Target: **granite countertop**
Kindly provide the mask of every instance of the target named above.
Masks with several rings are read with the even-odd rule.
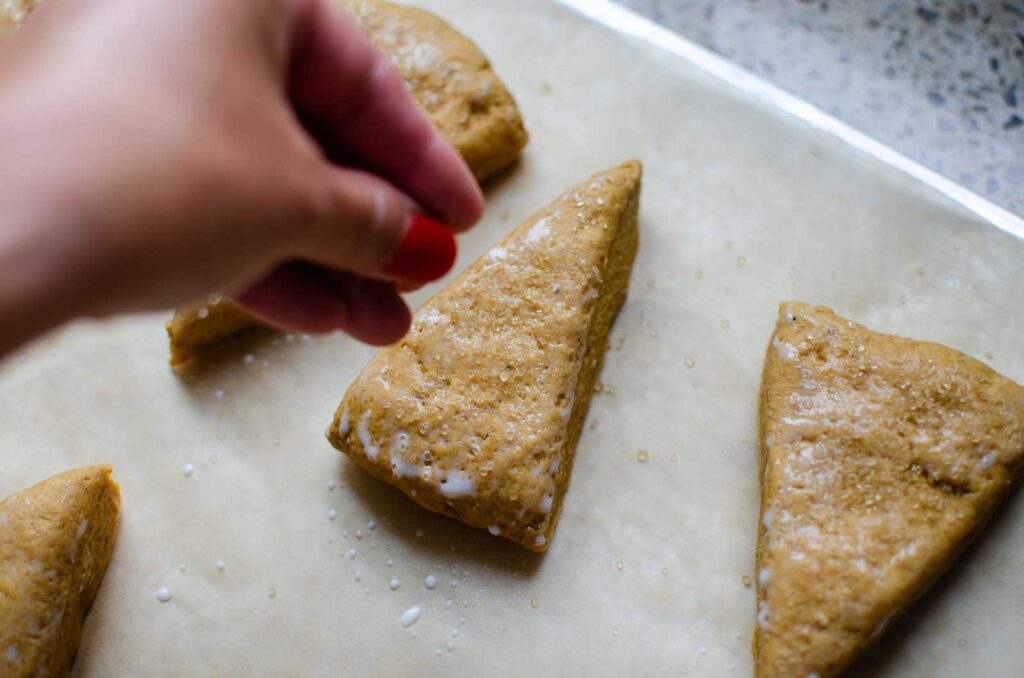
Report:
[[[625,5],[725,57],[1007,209],[1024,216],[1024,2],[991,0],[971,1],[956,0],[860,2],[828,0],[618,0]]]

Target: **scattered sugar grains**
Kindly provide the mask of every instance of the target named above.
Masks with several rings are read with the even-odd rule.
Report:
[[[539,601],[537,598],[533,598],[532,600],[531,598],[530,604],[533,609],[537,609],[539,606]]]
[[[684,359],[684,363],[685,367],[692,369],[695,365],[695,359],[691,356],[687,355]]]
[[[742,579],[743,586],[748,588],[752,585],[752,580],[750,576],[748,575],[744,575],[743,574]]]
[[[171,601],[171,594],[170,590],[166,587],[161,587],[156,590],[155,595],[158,602],[165,603]]]
[[[617,570],[622,571],[624,568],[624,564],[622,560],[617,560],[616,565]]]
[[[186,478],[191,477],[195,470],[195,466],[191,463],[186,463],[183,468],[183,473]]]
[[[409,628],[419,620],[422,613],[422,609],[420,605],[414,605],[406,610],[401,614],[400,621],[403,628]]]
[[[335,480],[332,479],[327,482],[327,487],[328,491],[332,491],[336,488],[336,484]]]
[[[270,599],[272,599],[276,598],[277,594],[277,589],[274,587],[270,587],[268,590],[267,594]]]
[[[226,566],[225,561],[221,560],[216,561],[216,566],[217,570],[222,572],[224,571]]]
[[[436,588],[438,581],[436,577],[432,575],[425,576],[424,585],[428,590],[432,590]]]
[[[336,520],[337,516],[337,512],[334,508],[330,508],[327,513],[328,519],[332,521]]]
[[[180,572],[185,573],[187,568],[185,563],[181,563],[178,568]]]
[[[637,452],[637,461],[640,463],[646,463],[649,458],[649,454],[646,450],[642,449]]]
[[[393,591],[397,590],[400,586],[400,581],[396,578],[392,578],[389,582],[389,589]]]

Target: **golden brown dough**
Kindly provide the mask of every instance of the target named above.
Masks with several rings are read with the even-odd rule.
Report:
[[[487,58],[475,44],[431,12],[380,0],[336,0],[356,18],[376,45],[383,50],[399,71],[420,106],[438,129],[462,155],[479,181],[484,181],[516,161],[527,142],[528,136],[515,101],[500,79],[495,75]]]
[[[510,93],[493,71],[487,58],[474,44],[438,17],[424,10],[376,0],[337,0],[338,4],[350,11],[397,68],[420,106],[440,132],[451,142],[464,158],[479,181],[484,181],[516,161],[528,139],[518,108]],[[215,305],[199,304],[177,310],[167,326],[171,344],[171,365],[181,365],[214,349],[260,323],[230,301],[224,299]],[[200,319],[198,311],[206,307],[208,315]]]
[[[1020,477],[1024,443],[1024,389],[971,357],[941,345],[877,333],[835,315],[830,309],[799,303],[784,303],[767,353],[762,382],[760,420],[762,492],[758,547],[758,613],[753,645],[759,678],[828,677],[840,674],[948,568]]]
[[[16,678],[67,676],[78,647],[83,620],[99,589],[114,545],[120,510],[120,493],[108,466],[91,466],[71,470],[43,481],[0,502],[0,675]]]
[[[607,345],[608,330],[625,298],[636,248],[641,166],[633,161],[590,178],[525,222],[420,309],[405,340],[377,354],[348,390],[327,433],[331,443],[371,474],[397,487],[426,508],[491,531],[537,552],[548,549],[568,484],[576,446]]]
[[[171,357],[170,362],[172,366],[184,365],[223,346],[227,342],[261,326],[260,322],[248,314],[232,301],[215,294],[205,301],[177,309],[171,319],[165,324],[169,336]]]

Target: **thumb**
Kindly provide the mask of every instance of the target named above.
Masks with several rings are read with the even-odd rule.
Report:
[[[409,328],[409,312],[395,288],[410,289],[448,273],[456,257],[456,243],[451,231],[444,225],[423,214],[413,201],[382,179],[366,172],[327,165],[319,177],[320,188],[310,225],[289,243],[288,251],[294,260],[273,269],[236,297],[236,301],[253,314],[272,325],[290,330],[319,333],[340,329],[367,343],[382,345],[399,340]]]
[[[279,266],[235,298],[249,313],[280,329],[320,334],[340,329],[361,341],[374,345],[386,345],[399,341],[409,328],[411,314],[392,284],[359,277],[352,274],[336,272],[309,264],[295,262]]]
[[[409,198],[381,178],[362,171],[328,165],[324,174],[324,185],[318,217],[299,257],[326,267],[403,285],[429,282],[443,277],[453,266],[457,252],[457,246],[451,229],[427,215]]]

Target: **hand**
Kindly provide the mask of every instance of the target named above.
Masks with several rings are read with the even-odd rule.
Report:
[[[395,290],[442,276],[455,260],[452,233],[435,219],[457,231],[475,224],[483,210],[482,195],[464,162],[421,114],[396,73],[349,17],[324,0],[48,0],[23,28],[0,47],[0,354],[73,317],[165,308],[217,291],[227,292],[268,322],[296,330],[318,332],[342,329],[370,343],[390,343],[408,329],[409,311]]]

